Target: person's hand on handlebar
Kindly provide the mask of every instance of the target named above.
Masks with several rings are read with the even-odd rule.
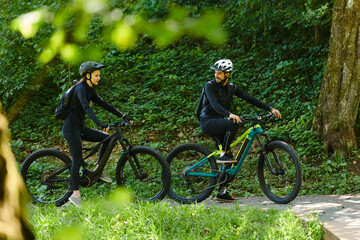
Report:
[[[128,116],[124,115],[123,118],[124,120],[129,122],[131,126],[132,124],[133,126],[133,122],[134,122],[132,118]]]
[[[281,115],[280,111],[279,111],[276,109],[273,108],[270,110],[272,114],[276,116],[277,118],[281,119]]]
[[[241,123],[241,121],[240,117],[234,114],[230,113],[229,118],[230,119],[232,119],[234,123],[239,123],[237,124]]]
[[[101,127],[102,131],[107,132],[109,131],[110,127],[108,124],[101,124]]]

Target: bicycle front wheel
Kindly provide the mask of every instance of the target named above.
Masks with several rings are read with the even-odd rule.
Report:
[[[210,153],[207,149],[200,145],[191,143],[181,145],[172,150],[167,157],[167,161],[170,166],[172,178],[171,186],[168,194],[172,199],[181,203],[185,203],[200,202],[207,198],[211,194],[215,187],[217,182],[217,167],[213,157],[207,158]]]
[[[152,148],[143,146],[132,147],[129,153],[125,153],[118,162],[116,170],[116,180],[118,185],[125,187],[136,200],[155,201],[163,199],[169,189],[171,180],[170,168],[162,154]]]
[[[279,204],[285,204],[291,202],[299,193],[302,181],[302,172],[299,158],[294,150],[289,145],[284,142],[278,141],[273,141],[267,144],[266,151],[260,155],[258,162],[258,177],[262,190],[269,199]]]
[[[40,150],[33,153],[27,158],[26,158],[21,167],[20,172],[32,197],[35,202],[44,203],[54,203],[58,206],[65,203],[71,194],[69,190],[70,186],[71,177],[70,175],[71,161],[69,157],[60,151],[53,149],[43,149],[45,150]]]

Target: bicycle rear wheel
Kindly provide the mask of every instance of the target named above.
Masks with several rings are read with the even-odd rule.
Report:
[[[296,153],[289,145],[284,142],[278,141],[274,141],[267,143],[266,152],[261,154],[258,160],[258,176],[261,188],[268,198],[278,204],[285,204],[291,202],[299,193],[302,181],[302,172],[299,159]]]
[[[70,174],[71,162],[70,158],[60,151],[53,149],[43,149],[45,150],[40,150],[33,153],[27,158],[26,158],[21,167],[20,172],[23,177],[27,187],[35,202],[44,203],[54,203],[59,206],[65,203],[71,194],[69,190],[70,186]]]
[[[162,154],[152,148],[143,146],[138,146],[131,148],[129,154],[126,153],[122,156],[118,162],[116,170],[116,180],[118,185],[125,187],[136,200],[155,201],[163,199],[170,187],[171,177],[170,168]],[[128,154],[131,157],[128,160]]]
[[[172,178],[171,186],[168,194],[172,199],[181,203],[185,203],[200,202],[207,198],[211,194],[215,187],[217,182],[217,167],[213,157],[207,158],[210,153],[207,149],[200,145],[190,143],[192,144],[184,144],[177,147],[171,151],[167,157],[167,161],[170,166]],[[185,174],[188,170],[191,174],[196,172],[197,176]],[[204,160],[203,163],[193,167],[193,166],[202,160]],[[214,177],[205,176],[205,174],[212,174]]]

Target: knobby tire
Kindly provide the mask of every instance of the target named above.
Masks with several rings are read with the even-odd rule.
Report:
[[[300,190],[302,181],[302,173],[300,161],[296,153],[289,145],[284,142],[278,141],[272,141],[267,144],[265,153],[261,153],[258,162],[258,178],[262,190],[269,199],[279,204],[285,204],[290,202],[296,198]],[[268,166],[268,159],[272,166],[273,172],[271,172]],[[281,164],[275,163],[276,155]]]
[[[181,145],[173,149],[169,154],[166,159],[170,166],[172,178],[171,186],[168,193],[169,197],[178,202],[185,204],[196,202],[201,202],[211,195],[217,183],[217,177],[186,176],[184,174],[187,169],[200,161],[210,154],[208,150],[199,144],[191,143]],[[189,171],[203,173],[213,173],[218,171],[215,160],[212,156],[206,162],[203,166],[195,168]]]
[[[65,203],[71,194],[70,190],[70,173],[71,159],[63,153],[54,149],[43,149],[33,153],[25,159],[21,167],[20,172],[24,180],[28,190],[35,202],[42,203],[54,203],[59,206]]]
[[[135,200],[152,201],[158,201],[164,198],[170,188],[171,178],[170,168],[162,154],[152,148],[144,146],[131,147],[129,154],[123,154],[118,162],[116,169],[116,180],[118,185],[126,188]],[[142,169],[136,168],[139,173],[139,176],[136,176],[128,158],[130,157],[135,165],[135,158],[137,159]]]

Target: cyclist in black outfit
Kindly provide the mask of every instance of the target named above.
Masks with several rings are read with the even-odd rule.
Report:
[[[94,86],[98,85],[100,78],[100,70],[106,66],[96,62],[88,61],[81,64],[80,69],[81,80],[77,84],[74,89],[73,96],[70,101],[71,110],[66,117],[62,129],[63,135],[69,145],[69,149],[72,156],[71,179],[71,189],[73,192],[69,199],[73,204],[78,205],[81,201],[81,197],[79,189],[79,170],[85,163],[82,157],[82,147],[81,140],[96,142],[101,142],[110,135],[106,132],[109,130],[109,126],[101,122],[96,116],[91,108],[90,103],[92,101],[108,111],[118,116],[127,120],[132,124],[132,119],[124,114],[102,99],[94,90]],[[89,116],[91,120],[105,131],[101,131],[91,128],[85,127],[85,113]],[[110,141],[106,141],[102,145],[99,156],[99,161],[104,153]],[[110,183],[113,181],[103,172],[100,179],[106,182]]]
[[[215,79],[206,83],[204,89],[205,97],[204,95],[203,106],[200,116],[200,127],[202,132],[216,139],[219,139],[223,148],[220,156],[217,160],[217,163],[225,164],[226,163],[236,163],[236,161],[233,157],[230,149],[230,145],[234,139],[241,122],[240,117],[230,112],[229,111],[234,95],[254,105],[267,111],[271,111],[276,117],[281,118],[281,115],[279,111],[251,96],[236,85],[229,82],[229,78],[230,74],[233,70],[233,63],[228,59],[221,59],[214,64],[211,69],[215,70]],[[231,201],[235,200],[226,192],[225,186],[220,186],[219,192],[217,196],[217,200],[227,200]]]

